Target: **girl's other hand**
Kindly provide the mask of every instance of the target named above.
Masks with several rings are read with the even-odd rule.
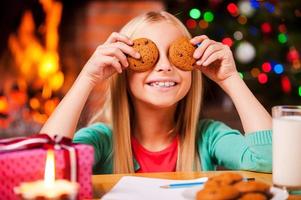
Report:
[[[218,84],[222,84],[225,80],[234,75],[237,75],[236,67],[232,53],[228,46],[210,39],[205,35],[195,37],[190,40],[192,44],[197,45],[199,42],[200,44],[195,51],[193,55],[196,60],[196,67],[200,69],[207,77],[214,81]]]
[[[95,51],[85,65],[82,71],[84,75],[88,77],[92,84],[95,84],[108,78],[117,72],[122,74],[122,70],[128,67],[128,63],[126,55],[129,55],[136,58],[140,58],[140,54],[134,50],[131,46],[134,43],[128,37],[115,32],[113,32],[108,38],[105,43],[97,47]]]

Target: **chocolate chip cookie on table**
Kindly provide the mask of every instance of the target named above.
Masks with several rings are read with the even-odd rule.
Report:
[[[141,56],[139,60],[132,57],[128,57],[129,64],[129,68],[134,71],[139,72],[143,72],[148,70],[155,66],[159,56],[159,52],[157,47],[154,42],[146,38],[140,38],[134,40],[133,48],[140,53]],[[196,48],[190,43],[188,38],[184,37],[180,37],[180,38],[176,40],[171,44],[169,48],[169,52],[168,56],[172,64],[173,64],[178,68],[185,71],[189,71],[193,70],[196,60],[193,58],[193,54]]]
[[[273,195],[270,192],[270,186],[262,182],[256,181],[243,181],[243,177],[239,174],[235,173],[227,172],[214,177],[209,178],[209,179],[204,186],[204,188],[197,193],[196,198],[198,200],[232,200],[236,199],[241,200],[264,200],[271,199]]]

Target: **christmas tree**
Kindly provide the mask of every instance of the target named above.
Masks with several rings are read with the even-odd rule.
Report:
[[[170,12],[174,13],[186,26],[193,36],[204,34],[209,36],[213,40],[219,41],[231,47],[235,58],[238,70],[241,76],[253,92],[262,99],[264,104],[268,107],[279,104],[301,104],[301,75],[300,52],[301,39],[300,34],[301,2],[297,0],[287,1],[258,1],[252,0],[230,1],[213,0],[209,1],[190,1],[181,3],[176,5],[171,3],[168,5]]]

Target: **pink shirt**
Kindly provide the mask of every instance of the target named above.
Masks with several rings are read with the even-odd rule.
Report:
[[[133,153],[136,160],[139,163],[140,167],[136,172],[172,172],[176,170],[176,166],[178,153],[178,137],[175,137],[170,145],[161,151],[153,152],[146,149],[138,142],[136,138],[132,137],[131,141],[132,145]]]

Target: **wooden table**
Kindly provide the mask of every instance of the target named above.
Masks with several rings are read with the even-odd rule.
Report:
[[[220,173],[224,173],[226,171],[214,171],[210,172],[178,172],[156,173],[145,173],[127,174],[123,174],[101,175],[94,175],[93,174],[92,179],[94,194],[94,198],[97,199],[102,196],[110,190],[120,179],[122,177],[127,175],[147,177],[154,178],[161,178],[178,180],[185,179],[193,179],[203,177],[210,177],[216,175]],[[251,172],[247,171],[235,171],[238,173],[244,176],[245,177],[254,177],[256,180],[265,182],[266,183],[271,185],[272,183],[272,176],[271,174]],[[301,200],[301,196],[290,196],[289,200],[290,199],[296,199]]]

